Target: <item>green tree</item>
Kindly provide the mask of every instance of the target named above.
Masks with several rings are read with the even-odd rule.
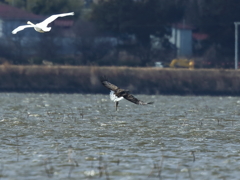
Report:
[[[26,7],[27,0],[2,0],[3,2],[16,7],[20,8],[25,9]]]
[[[92,11],[91,20],[96,23],[96,24],[100,30],[113,33],[118,37],[124,34],[132,35],[136,36],[137,42],[132,48],[127,47],[128,51],[130,49],[142,59],[142,65],[146,65],[146,63],[150,61],[151,55],[151,40],[150,36],[152,35],[156,37],[162,38],[166,35],[171,34],[168,28],[170,24],[177,21],[181,19],[183,15],[183,6],[178,1],[160,0],[144,0],[140,1],[128,0],[112,0],[110,1],[100,1],[100,3],[94,6]],[[144,55],[141,53],[143,51]]]
[[[72,11],[76,13],[77,17],[80,13],[84,3],[84,0],[72,0],[68,1],[64,0],[3,0],[4,2],[5,3],[30,11],[36,14],[46,15],[62,13],[68,12]]]
[[[188,0],[188,11],[185,15],[186,19],[192,24],[196,27],[197,32],[205,33],[209,35],[208,44],[209,48],[205,54],[209,54],[210,51],[213,52],[208,60],[213,62],[216,66],[220,66],[220,64],[228,62],[233,62],[234,50],[234,22],[240,22],[240,0],[198,0],[194,1]],[[233,65],[230,66],[233,67]]]
[[[50,0],[52,1],[46,0],[34,0],[34,4],[32,1],[32,5],[30,7],[32,11],[33,12],[37,14],[45,14],[45,15],[62,13],[74,11],[77,15],[79,15],[84,2],[83,0],[72,0],[68,1],[64,0]]]

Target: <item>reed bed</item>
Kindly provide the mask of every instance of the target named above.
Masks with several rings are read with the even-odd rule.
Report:
[[[187,95],[191,94],[196,95],[240,95],[240,70],[206,69],[193,69],[195,70],[185,69],[153,68],[149,67],[145,68],[119,67],[78,66],[28,66],[2,65],[0,68],[0,91],[21,92],[32,92],[73,93],[109,93],[101,84],[99,80],[102,76],[106,76],[110,82],[119,86],[119,87],[128,89],[134,93],[143,94],[170,94]]]

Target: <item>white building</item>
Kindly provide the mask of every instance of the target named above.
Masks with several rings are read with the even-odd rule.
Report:
[[[176,46],[177,50],[177,57],[191,57],[192,55],[192,27],[184,24],[176,24],[172,26],[172,35],[169,41]]]

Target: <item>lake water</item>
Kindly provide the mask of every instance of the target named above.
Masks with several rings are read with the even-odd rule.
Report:
[[[240,97],[181,96],[156,96],[136,95],[136,97],[144,101],[154,101],[153,105],[139,106],[122,99],[120,103],[119,110],[115,111],[114,103],[109,100],[109,95],[57,94],[38,94],[0,93],[0,138],[1,142],[0,155],[0,178],[13,180],[44,179],[116,179],[121,180],[172,179],[176,180],[195,179],[203,180],[224,179],[239,179],[240,175],[240,111]]]

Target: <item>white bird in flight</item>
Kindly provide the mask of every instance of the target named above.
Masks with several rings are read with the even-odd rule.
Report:
[[[73,16],[74,14],[74,12],[69,12],[71,13],[65,13],[53,15],[49,17],[43,21],[39,23],[35,24],[31,23],[33,22],[28,21],[27,24],[29,25],[22,25],[18,27],[12,31],[12,34],[16,34],[17,32],[25,29],[26,28],[33,28],[38,32],[44,33],[45,32],[49,32],[51,29],[51,27],[48,27],[48,24],[52,22],[58,18],[58,17]]]

